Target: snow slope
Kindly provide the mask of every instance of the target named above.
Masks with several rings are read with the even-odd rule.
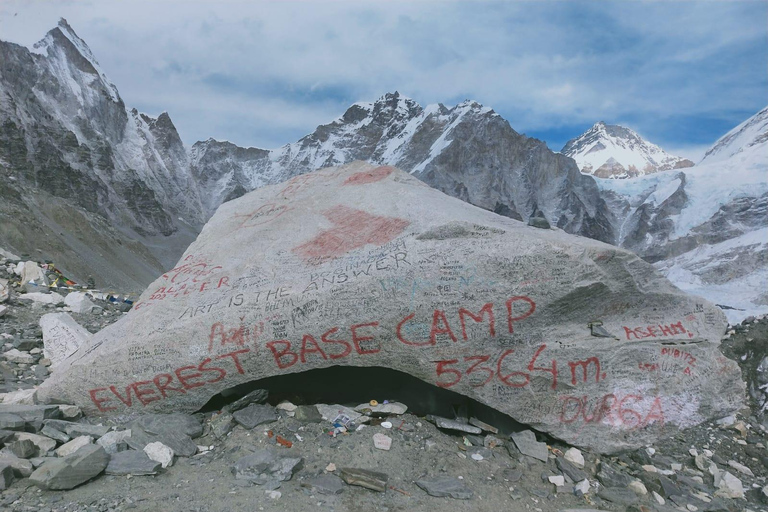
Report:
[[[619,222],[619,245],[632,249],[650,260],[681,288],[733,309],[725,309],[730,321],[736,322],[751,314],[768,313],[768,151],[768,108],[762,110],[717,141],[698,165],[690,169],[666,171],[630,180],[597,179],[597,183],[605,197],[610,197]]]

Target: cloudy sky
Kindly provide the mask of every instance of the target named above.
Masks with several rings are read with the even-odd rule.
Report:
[[[450,106],[468,98],[494,108],[518,131],[545,140],[555,151],[599,120],[628,126],[670,151],[695,159],[718,137],[768,104],[768,1],[687,2],[556,2],[308,1],[303,2],[73,1],[1,0],[0,5],[0,39],[31,46],[63,17],[87,43],[129,106],[154,115],[168,110],[186,144],[211,137],[269,149],[295,140],[341,114],[352,102],[373,100],[395,89],[424,105],[440,102]]]

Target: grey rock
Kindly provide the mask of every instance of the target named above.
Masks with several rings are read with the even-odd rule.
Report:
[[[17,432],[13,438],[16,441],[25,440],[29,440],[37,446],[41,454],[51,451],[56,448],[56,441],[45,436],[31,433],[21,432]]]
[[[302,481],[301,486],[309,488],[313,490],[313,492],[318,492],[321,494],[339,494],[343,492],[343,482],[341,478],[332,474],[323,474],[306,479]]]
[[[601,487],[598,492],[598,496],[603,499],[619,505],[627,506],[635,504],[639,502],[639,497],[632,491],[626,488],[612,487]]]
[[[213,416],[210,421],[211,432],[216,438],[221,439],[231,432],[235,425],[235,421],[233,415],[224,411]]]
[[[511,434],[511,438],[520,452],[524,455],[526,455],[544,462],[546,462],[548,458],[548,450],[546,444],[538,441],[536,439],[535,433],[529,430],[523,431]]]
[[[200,437],[203,433],[203,428],[201,419],[193,415],[180,413],[173,413],[171,414],[150,414],[144,415],[136,420],[132,424],[149,433],[158,434],[162,432],[173,431],[182,433],[193,439]]]
[[[349,485],[353,485],[362,487],[379,492],[385,492],[387,487],[388,475],[384,473],[358,468],[340,468],[341,477],[343,481]]]
[[[265,484],[272,481],[285,481],[290,480],[294,472],[300,470],[303,466],[303,459],[299,457],[292,457],[279,455],[272,451],[264,449],[265,450],[259,450],[236,461],[232,467],[232,471],[236,479],[241,480],[248,480],[261,485]]]
[[[55,367],[75,352],[80,346],[89,342],[93,335],[78,323],[67,313],[50,313],[40,317],[40,324],[43,334],[44,356],[51,361],[51,366]],[[65,297],[65,303],[72,294]]]
[[[522,477],[523,473],[520,469],[512,468],[505,468],[502,472],[502,478],[511,482],[515,482],[519,481]]]
[[[159,442],[171,448],[176,456],[187,457],[191,457],[197,453],[197,445],[189,436],[179,431],[168,430],[160,431],[158,434],[145,432],[140,426],[134,423],[131,427],[131,435],[125,438],[124,442],[133,449],[139,451],[143,450],[146,445],[155,442]]]
[[[233,413],[246,407],[253,404],[261,404],[265,403],[268,397],[268,390],[258,389],[251,392],[232,403],[227,405],[223,409],[223,411]]]
[[[234,420],[248,430],[260,425],[270,423],[277,421],[278,416],[274,407],[267,405],[253,404],[233,413]]]
[[[416,484],[431,496],[438,497],[447,497],[464,500],[471,499],[473,495],[473,491],[467,487],[465,483],[457,478],[448,476],[425,477],[415,481]]]
[[[136,476],[143,475],[153,475],[157,473],[161,467],[161,463],[150,459],[144,451],[128,450],[112,454],[105,470],[106,474],[119,475],[132,475]]]
[[[7,430],[0,430],[0,444],[5,444],[5,443],[13,438],[16,432],[15,431]]]
[[[633,479],[631,476],[616,469],[612,465],[607,462],[603,461],[600,466],[600,470],[597,475],[597,478],[604,487],[625,487],[629,485]]]
[[[322,421],[322,416],[318,410],[314,405],[301,405],[303,406],[298,406],[294,412],[294,418],[298,421],[305,423],[318,423]]]
[[[22,478],[28,477],[34,472],[33,464],[28,460],[19,458],[14,455],[6,453],[7,454],[0,454],[0,466],[4,466],[6,465],[12,467],[15,475]]]
[[[131,430],[114,431],[111,431],[98,439],[96,443],[103,447],[107,453],[111,455],[123,451],[128,448],[126,441],[131,435]]]
[[[0,429],[18,431],[24,431],[26,422],[22,417],[15,414],[9,413],[0,413]]]
[[[88,481],[103,472],[107,466],[110,458],[101,446],[91,444],[82,447],[74,453],[65,457],[48,461],[30,475],[30,482],[45,490],[64,490],[71,489]]]
[[[465,423],[459,421],[432,415],[427,415],[426,419],[434,423],[439,428],[469,433],[472,434],[481,434],[482,430],[478,427]]]
[[[0,404],[0,414],[8,413],[19,416],[28,422],[38,421],[42,422],[47,419],[61,418],[61,411],[56,405],[27,405],[5,404]]]
[[[574,482],[579,482],[589,477],[586,472],[578,468],[567,460],[559,456],[556,460],[556,464],[558,468],[562,473],[570,478]]]
[[[8,489],[15,479],[13,469],[10,465],[0,462],[0,491]]]
[[[93,425],[86,423],[71,423],[65,427],[65,433],[71,437],[89,436],[97,439],[108,433],[112,429],[109,426]]]
[[[29,459],[35,456],[38,452],[38,448],[30,439],[25,439],[13,442],[8,445],[13,454],[20,458],[25,459]]]

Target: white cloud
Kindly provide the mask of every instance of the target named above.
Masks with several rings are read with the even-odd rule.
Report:
[[[291,141],[338,116],[352,101],[369,101],[396,89],[424,104],[475,99],[504,115],[518,132],[539,131],[565,126],[590,125],[595,121],[646,123],[684,116],[722,116],[724,112],[757,110],[764,102],[766,81],[755,69],[766,64],[766,50],[757,52],[749,70],[743,52],[766,41],[767,29],[754,13],[768,10],[759,3],[634,3],[399,2],[395,1],[299,2],[208,2],[172,1],[48,2],[5,0],[0,5],[1,38],[30,46],[63,16],[87,42],[129,106],[153,113],[168,110],[186,142],[209,137],[226,138],[240,144],[272,147]],[[691,143],[683,132],[666,142],[680,146]]]

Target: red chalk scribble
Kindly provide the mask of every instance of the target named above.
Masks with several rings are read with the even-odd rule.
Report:
[[[351,176],[344,181],[343,185],[360,185],[372,183],[380,181],[384,179],[392,173],[396,168],[389,166],[381,166],[368,171],[359,172]]]
[[[323,215],[333,223],[334,227],[318,234],[315,238],[293,249],[293,252],[304,259],[337,257],[369,244],[379,246],[389,242],[401,233],[410,223],[406,220],[397,218],[372,215],[364,211],[339,205],[323,212]]]

